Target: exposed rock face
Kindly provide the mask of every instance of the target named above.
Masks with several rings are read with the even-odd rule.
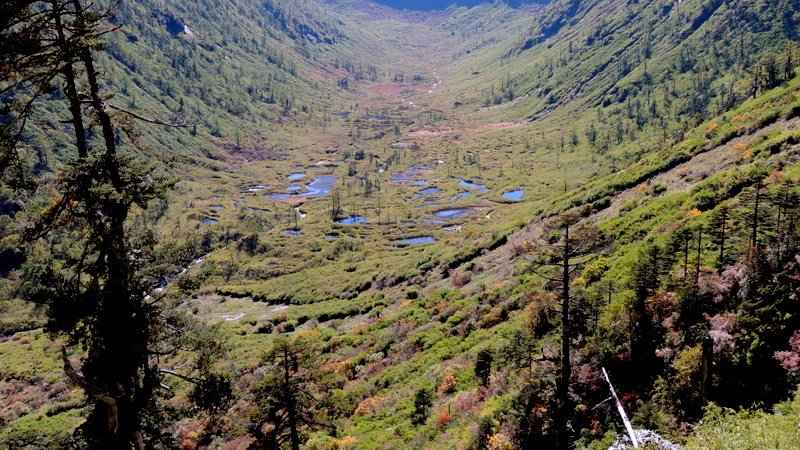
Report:
[[[185,27],[184,20],[168,13],[164,15],[165,24],[166,28],[171,34],[176,35],[180,33],[185,31]]]
[[[662,450],[680,450],[681,446],[673,443],[656,433],[650,430],[643,430],[639,429],[634,431],[641,446],[648,448]],[[625,435],[616,440],[609,448],[608,450],[625,450],[633,447],[629,437],[626,433]]]
[[[184,18],[175,15],[169,12],[158,10],[152,12],[152,16],[159,20],[165,27],[168,32],[173,35],[177,35],[181,33],[191,33],[191,32],[186,25]]]

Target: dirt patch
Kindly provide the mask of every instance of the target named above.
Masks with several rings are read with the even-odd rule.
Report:
[[[477,131],[494,130],[498,130],[516,128],[526,126],[530,124],[530,122],[501,122],[497,123],[493,123],[487,124],[473,128]]]
[[[445,128],[441,129],[424,129],[412,131],[408,133],[408,136],[413,137],[426,137],[439,136],[450,133],[454,133],[458,130],[451,128]]]
[[[517,128],[529,125],[531,122],[499,122],[497,123],[492,123],[470,127],[466,127],[462,129],[448,128],[431,128],[412,131],[407,134],[411,137],[430,137],[456,133],[461,131],[468,132],[479,132],[499,130]]]
[[[374,92],[380,95],[387,97],[402,95],[408,93],[422,92],[426,89],[422,87],[403,86],[397,85],[381,85],[373,88]]]

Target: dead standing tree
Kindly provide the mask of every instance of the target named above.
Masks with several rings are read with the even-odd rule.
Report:
[[[571,286],[578,269],[598,256],[599,237],[597,231],[586,222],[580,224],[580,217],[573,213],[566,213],[545,226],[542,242],[532,243],[528,257],[534,264],[532,269],[534,273],[548,282],[548,288],[560,292],[561,351],[556,386],[557,411],[555,416],[558,448],[564,449],[569,447],[569,433],[570,407],[569,388],[572,371],[570,352],[572,337],[570,319]]]

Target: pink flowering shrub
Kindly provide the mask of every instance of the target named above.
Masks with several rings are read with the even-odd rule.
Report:
[[[780,362],[781,366],[791,374],[800,375],[800,331],[796,331],[790,339],[789,341],[791,349],[790,351],[783,351],[775,352],[775,358]]]
[[[710,325],[711,329],[708,334],[713,342],[714,355],[719,355],[727,351],[731,351],[735,349],[735,344],[733,334],[736,327],[736,315],[732,313],[718,314],[712,316],[705,314],[706,319]]]

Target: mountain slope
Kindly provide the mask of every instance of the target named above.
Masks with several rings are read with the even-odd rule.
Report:
[[[157,235],[165,264],[153,275],[153,295],[164,295],[173,309],[220,328],[232,344],[224,369],[231,372],[241,397],[222,416],[212,445],[246,446],[281,423],[252,427],[269,404],[262,387],[274,369],[263,350],[288,341],[312,363],[298,372],[320,425],[309,422],[301,430],[309,448],[524,448],[554,446],[556,375],[560,341],[559,294],[535,254],[558,240],[552,221],[567,212],[597,229],[597,257],[574,275],[571,326],[572,365],[570,422],[577,447],[607,448],[621,429],[599,370],[607,367],[637,427],[651,427],[680,442],[708,400],[732,407],[781,401],[793,386],[781,363],[795,359],[797,252],[799,79],[795,78],[796,2],[695,1],[554,1],[536,16],[497,3],[430,14],[397,12],[363,1],[296,2],[273,0],[257,4],[242,2],[126,3],[117,15],[124,29],[112,38],[103,68],[120,91],[112,101],[152,116],[198,119],[197,130],[155,131],[145,137],[152,145],[189,156],[175,169],[183,179],[164,202],[138,214],[131,226]],[[24,305],[17,301],[2,304],[5,337],[0,341],[4,428],[0,438],[19,446],[32,444],[45,426],[57,446],[81,419],[82,400],[59,381],[58,353]],[[210,422],[192,413],[181,382],[165,393],[172,408],[185,414],[169,431],[187,447],[198,445]],[[1,287],[10,299],[16,295],[22,274],[13,267]]]

